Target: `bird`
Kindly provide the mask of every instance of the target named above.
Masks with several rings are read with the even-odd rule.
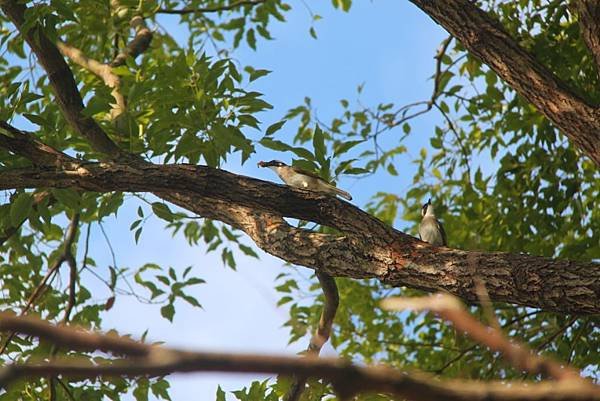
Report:
[[[430,199],[422,207],[422,218],[419,229],[419,236],[421,240],[429,243],[435,246],[447,246],[447,240],[445,231],[440,221],[436,218],[433,206]]]
[[[290,166],[279,160],[272,160],[267,162],[261,161],[258,164],[259,167],[267,167],[273,170],[287,185],[298,188],[305,189],[328,194],[335,196],[338,195],[348,200],[352,200],[352,196],[347,192],[337,188],[333,185],[324,180],[313,172],[307,171],[294,166]]]

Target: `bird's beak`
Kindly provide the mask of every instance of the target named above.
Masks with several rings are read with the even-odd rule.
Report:
[[[266,164],[268,164],[263,161],[259,161],[257,164],[258,167],[266,167],[266,165]]]

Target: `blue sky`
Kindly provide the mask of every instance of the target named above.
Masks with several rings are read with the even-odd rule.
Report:
[[[311,97],[319,116],[326,121],[340,113],[340,99],[356,100],[356,86],[365,83],[361,101],[365,104],[375,105],[381,102],[394,102],[400,105],[429,98],[431,94],[435,50],[446,35],[435,23],[408,2],[386,1],[356,2],[349,13],[334,10],[328,1],[311,7],[313,12],[324,17],[316,23],[318,41],[308,34],[311,18],[303,2],[291,2],[293,10],[286,15],[288,23],[275,23],[271,28],[275,40],[259,42],[257,51],[243,47],[233,54],[241,64],[274,71],[251,86],[262,93],[275,108],[262,116],[263,128],[281,119],[288,109],[301,104],[305,96]],[[296,353],[306,347],[307,340],[288,346],[287,330],[282,327],[287,318],[287,309],[276,307],[278,296],[273,289],[275,276],[286,268],[281,261],[261,252],[259,261],[236,253],[238,268],[235,272],[223,266],[218,254],[205,254],[205,245],[190,247],[182,236],[171,237],[161,220],[151,219],[146,225],[139,244],[135,245],[129,226],[134,220],[138,201],[132,200],[119,212],[118,219],[108,218],[104,226],[114,249],[118,266],[134,270],[149,261],[180,271],[193,264],[193,273],[208,283],[194,287],[191,292],[203,306],[202,311],[179,302],[173,325],[160,316],[159,306],[141,304],[132,297],[119,296],[113,309],[105,315],[105,330],[112,328],[139,338],[148,328],[150,341],[165,341],[166,345],[194,349],[231,352]],[[396,191],[400,197],[410,186],[414,169],[410,162],[410,155],[417,155],[422,146],[427,148],[434,124],[440,120],[432,113],[413,121],[408,154],[397,160],[398,177],[376,174],[365,179],[342,178],[338,185],[352,193],[355,205],[362,206],[379,190]],[[263,376],[255,375],[191,374],[171,376],[173,400],[213,400],[218,383],[226,390],[236,390]],[[257,153],[242,167],[235,158],[225,168],[231,171],[268,180],[279,181],[271,171],[258,169],[255,162],[285,156],[259,147]],[[98,265],[95,271],[106,278],[112,258],[98,227],[92,230],[91,248]],[[89,274],[82,278],[93,282],[94,298],[99,299],[110,295],[104,286]],[[184,37],[173,16],[160,21],[174,37]],[[296,128],[295,122],[289,122],[278,136],[285,141]],[[399,133],[392,133],[385,140],[392,144]],[[262,134],[253,132],[256,139]],[[327,348],[326,353],[335,354]]]
[[[312,11],[324,17],[316,25],[318,40],[309,37],[310,16],[302,2],[292,2],[293,11],[286,15],[288,23],[272,25],[274,41],[260,42],[257,51],[242,47],[233,56],[242,64],[273,71],[270,75],[257,81],[251,88],[262,92],[275,108],[262,116],[264,127],[280,119],[288,109],[301,104],[305,96],[311,97],[319,116],[326,121],[340,113],[340,98],[355,99],[357,85],[366,84],[361,98],[363,103],[395,102],[399,105],[428,98],[431,93],[435,51],[446,34],[434,23],[409,2],[388,1],[356,2],[349,13],[334,10],[328,2],[313,7]],[[138,336],[149,328],[149,339],[166,341],[167,345],[206,350],[281,353],[293,354],[305,348],[306,341],[288,345],[287,329],[281,327],[287,318],[287,310],[275,307],[278,296],[273,289],[275,276],[286,268],[281,261],[260,252],[260,261],[237,254],[238,272],[223,267],[219,255],[213,254],[205,255],[203,246],[189,247],[181,236],[172,239],[161,221],[154,220],[145,228],[139,245],[135,246],[127,228],[133,220],[134,206],[119,213],[119,222],[111,222],[105,228],[113,236],[119,265],[135,268],[149,261],[181,270],[190,264],[195,266],[193,272],[208,282],[193,289],[204,309],[198,310],[179,303],[173,325],[161,318],[158,307],[141,305],[132,298],[119,297],[112,312],[106,314],[106,326]],[[254,375],[192,374],[171,376],[173,400],[182,401],[213,398],[218,383],[226,390],[236,390],[261,377]],[[376,191],[397,187],[399,196],[411,185],[413,168],[408,155],[398,163],[399,178],[376,174],[362,181],[344,177],[338,185],[354,194],[356,205],[364,205]],[[268,180],[279,181],[271,171],[257,169],[256,161],[283,158],[282,154],[261,148],[243,167],[235,161],[224,167],[231,171]],[[413,121],[413,134],[408,143],[410,154],[417,155],[421,147],[427,145],[437,118],[433,113]],[[288,139],[297,126],[289,121],[278,135]],[[162,22],[177,37],[176,17],[171,17]],[[94,242],[97,247],[104,246],[102,237],[94,232]]]

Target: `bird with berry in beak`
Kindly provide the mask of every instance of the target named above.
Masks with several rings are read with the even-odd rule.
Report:
[[[312,172],[304,170],[294,166],[290,166],[279,160],[272,160],[267,162],[261,161],[258,164],[259,167],[267,167],[274,171],[281,179],[285,183],[290,186],[336,196],[338,195],[348,200],[352,200],[351,195],[347,192],[337,188]]]
[[[446,234],[442,224],[436,217],[432,203],[430,198],[427,203],[422,206],[422,220],[419,229],[419,236],[421,240],[429,243],[435,246],[447,246]]]

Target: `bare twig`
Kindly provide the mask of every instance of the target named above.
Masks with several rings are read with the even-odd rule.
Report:
[[[57,42],[57,46],[61,53],[70,59],[75,63],[86,69],[101,78],[105,84],[107,86],[112,89],[111,93],[116,103],[112,105],[111,114],[111,118],[114,119],[123,113],[126,109],[126,101],[120,90],[121,82],[119,77],[113,73],[111,66],[97,61],[86,56],[81,50],[62,42]]]
[[[487,346],[493,351],[499,352],[516,368],[535,374],[546,375],[558,380],[566,380],[581,381],[581,377],[577,371],[569,367],[561,365],[554,361],[531,353],[525,346],[512,343],[498,330],[488,326],[484,326],[470,315],[462,306],[458,299],[450,295],[440,293],[432,296],[415,298],[389,298],[382,303],[385,308],[397,310],[409,309],[414,310],[429,310],[434,312],[444,319],[449,321],[458,329],[479,343]]]
[[[153,35],[152,31],[146,26],[144,19],[141,16],[137,15],[130,20],[130,26],[134,29],[135,33],[134,37],[121,52],[117,54],[117,55],[110,64],[111,67],[117,67],[125,64],[128,57],[136,58],[149,48]]]
[[[536,347],[536,351],[539,352],[541,351],[547,346],[554,341],[557,337],[563,333],[570,327],[578,320],[579,316],[576,315],[571,317],[568,321],[540,344]]]
[[[541,401],[600,401],[600,388],[583,380],[523,385],[519,383],[481,383],[470,381],[439,381],[430,376],[418,373],[400,372],[384,366],[364,367],[353,365],[343,360],[324,358],[304,358],[281,356],[266,356],[250,354],[231,354],[184,351],[139,343],[126,338],[96,334],[48,324],[42,321],[28,317],[15,317],[0,312],[0,330],[8,329],[44,338],[56,344],[68,345],[76,349],[109,351],[137,357],[113,361],[105,364],[64,360],[55,360],[47,362],[5,365],[0,371],[0,387],[5,387],[18,378],[32,378],[53,375],[67,375],[82,379],[104,376],[156,376],[179,372],[228,372],[280,374],[286,376],[294,375],[322,379],[331,383],[341,399],[348,399],[359,393],[384,393],[414,401],[450,400],[455,401],[500,401]]]
[[[225,6],[219,6],[199,8],[186,8],[175,10],[162,8],[157,10],[156,13],[167,14],[177,14],[179,15],[192,14],[211,13],[232,10],[244,6],[252,6],[252,7],[265,2],[267,0],[239,0]]]
[[[324,294],[324,304],[317,329],[311,338],[306,354],[307,357],[317,357],[322,347],[330,336],[334,318],[339,304],[339,295],[336,283],[334,278],[324,273],[317,271],[316,274]],[[285,398],[288,401],[298,401],[306,386],[306,377],[296,377]]]

